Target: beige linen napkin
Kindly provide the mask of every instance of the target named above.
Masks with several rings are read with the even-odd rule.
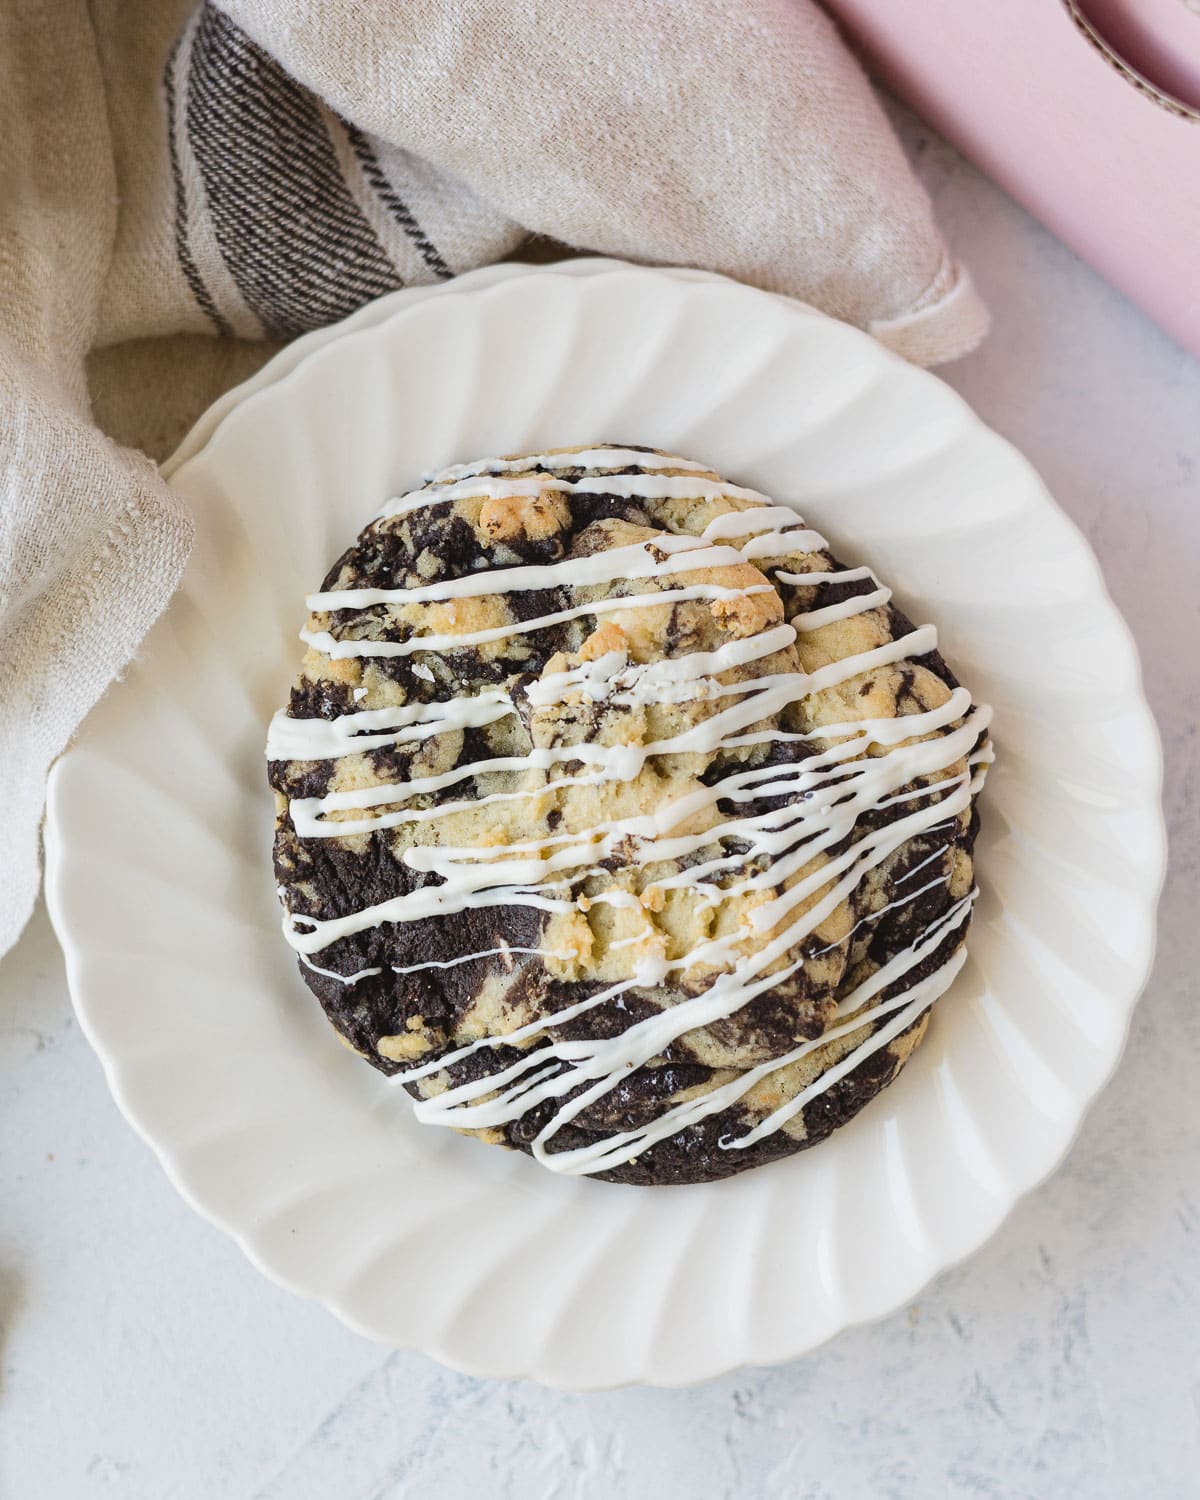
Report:
[[[179,581],[193,526],[145,453],[161,458],[208,402],[297,332],[334,321],[392,288],[442,279],[512,253],[530,233],[628,259],[705,267],[805,300],[870,331],[909,358],[931,364],[964,353],[981,338],[987,318],[964,273],[953,263],[875,98],[826,17],[810,0],[600,0],[574,5],[539,0],[228,0],[12,0],[0,9],[0,625],[0,753],[6,796],[0,827],[0,953],[14,941],[33,906],[46,770],[90,707],[125,666]]]

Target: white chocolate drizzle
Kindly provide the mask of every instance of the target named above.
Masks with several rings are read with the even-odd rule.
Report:
[[[646,472],[669,470],[713,475],[714,471],[701,463],[674,455],[608,445],[573,451],[567,450],[520,456],[508,459],[489,459],[453,465],[425,474],[423,478],[425,486],[481,475],[496,475],[542,469],[552,473],[576,470],[618,470],[635,466]]]
[[[730,497],[768,505],[767,497],[757,491],[713,480],[651,471],[634,475],[622,474],[567,480],[545,475],[533,475],[516,479],[469,476],[409,492],[388,502],[377,515],[376,520],[394,519],[434,505],[465,499],[487,498],[534,498],[546,493],[597,494],[622,498],[720,500]],[[796,514],[789,513],[794,524]]]
[[[301,840],[368,834],[564,788],[634,780],[652,757],[791,741],[812,742],[813,752],[795,762],[737,769],[643,815],[484,848],[414,843],[401,856],[408,868],[440,878],[364,909],[321,920],[284,911],[284,936],[306,966],[349,987],[384,970],[377,966],[344,976],[311,958],[342,939],[387,923],[421,921],[470,909],[524,906],[554,914],[578,909],[574,890],[617,855],[628,868],[679,860],[679,872],[654,883],[715,905],[753,893],[749,928],[706,939],[680,958],[642,957],[630,977],[504,1036],[484,1037],[394,1076],[404,1082],[441,1073],[478,1052],[538,1043],[479,1078],[453,1083],[414,1106],[421,1121],[462,1129],[504,1127],[549,1100],[556,1106],[530,1145],[533,1155],[554,1172],[573,1175],[618,1169],[654,1144],[733,1106],[772,1073],[849,1037],[858,1039],[799,1092],[721,1148],[743,1151],[786,1125],[811,1101],[912,1025],[949,986],[966,958],[961,942],[929,973],[927,959],[968,921],[975,891],[956,901],[910,944],[839,1002],[835,1024],[824,1033],[664,1111],[648,1123],[572,1150],[551,1148],[558,1131],[689,1032],[728,1018],[834,945],[813,949],[814,933],[870,873],[912,839],[952,828],[981,786],[993,753],[984,736],[992,714],[959,686],[935,709],[894,718],[863,718],[800,732],[756,728],[802,698],[936,648],[933,625],[809,672],[772,669],[767,663],[803,634],[887,605],[892,595],[867,567],[792,573],[783,564],[828,545],[791,510],[756,492],[719,482],[701,463],[636,450],[598,448],[452,466],[384,507],[378,521],[461,499],[560,492],[652,499],[741,500],[747,508],[715,517],[699,536],[664,533],[647,542],[541,565],[488,570],[409,589],[354,588],[319,592],[306,601],[313,612],[358,611],[552,590],[562,605],[536,617],[463,633],[414,631],[401,640],[345,638],[331,630],[304,629],[300,639],[334,660],[447,652],[527,634],[570,620],[690,600],[734,600],[774,590],[774,585],[660,584],[674,576],[755,561],[779,583],[799,587],[868,582],[873,588],[708,650],[637,664],[618,649],[518,688],[534,710],[577,700],[617,707],[710,700],[714,711],[670,737],[639,745],[583,743],[537,747],[387,784],[290,799],[290,818]],[[446,701],[352,711],[334,720],[274,716],[266,750],[271,761],[325,762],[385,747],[409,747],[519,713],[507,688],[484,688]],[[717,973],[707,988],[601,1039],[563,1039],[560,1028],[580,1015],[698,966]],[[952,835],[897,880],[894,899],[856,922],[854,931],[946,883]],[[404,975],[514,954],[566,960],[564,952],[502,946],[391,970]],[[516,773],[517,788],[417,805],[431,796],[496,773]],[[571,603],[572,589],[648,580],[659,588]],[[849,840],[866,814],[890,806],[904,809],[893,820]],[[641,909],[632,892],[612,888],[590,897],[590,903]],[[763,661],[762,675],[729,683],[722,674]],[[717,803],[736,811],[710,824]],[[612,943],[614,950],[639,944],[637,934]],[[434,673],[420,662],[412,670],[431,683]]]

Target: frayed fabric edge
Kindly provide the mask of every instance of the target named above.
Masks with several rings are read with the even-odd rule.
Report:
[[[943,364],[968,354],[981,343],[990,326],[990,315],[967,270],[947,257],[943,262],[927,293],[912,310],[896,318],[871,321],[866,329],[870,334],[894,352],[913,363],[925,367]]]

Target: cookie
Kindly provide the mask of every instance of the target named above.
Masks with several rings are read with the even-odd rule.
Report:
[[[414,1094],[418,1118],[529,1153],[552,1171],[648,1185],[718,1179],[813,1145],[851,1118],[898,1074],[961,965],[974,899],[975,798],[991,758],[988,708],[975,705],[939,655],[934,627],[912,625],[868,566],[844,566],[792,509],[724,480],[702,464],[644,448],[602,445],[453,466],[383,507],[307,601],[306,651],[287,706],[272,720],[267,753],[277,812],[274,863],[287,937],[305,981],[346,1043]]]

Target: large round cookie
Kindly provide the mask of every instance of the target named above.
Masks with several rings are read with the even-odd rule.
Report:
[[[646,449],[601,446],[454,466],[384,507],[310,598],[301,675],[271,729],[267,759],[277,807],[275,866],[287,936],[307,981],[345,1041],[416,1094],[418,1117],[528,1151],[553,1170],[639,1183],[691,1183],[725,1176],[819,1142],[895,1078],[961,963],[973,896],[974,798],[988,763],[987,719],[939,656],[932,626],[913,627],[867,567],[843,567],[795,514],[693,462]]]

